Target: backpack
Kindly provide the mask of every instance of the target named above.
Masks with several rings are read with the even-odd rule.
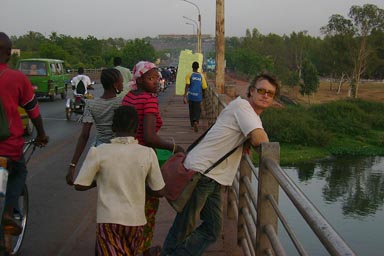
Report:
[[[0,101],[0,141],[2,141],[6,139],[11,135],[10,133],[9,126],[8,122],[7,117],[4,106],[3,105],[1,99]]]
[[[0,141],[2,141],[8,138],[11,134],[9,128],[9,126],[5,109],[1,100],[0,101]],[[0,73],[0,78],[2,75],[6,69]]]
[[[81,79],[77,84],[76,89],[76,93],[79,94],[84,95],[86,91],[85,85],[83,81]]]

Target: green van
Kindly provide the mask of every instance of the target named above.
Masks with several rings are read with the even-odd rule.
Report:
[[[60,94],[61,98],[64,99],[66,98],[67,85],[70,81],[70,75],[66,71],[64,65],[64,61],[55,59],[37,58],[33,58],[29,59],[22,59],[17,62],[17,69],[26,75],[27,75],[30,81],[34,87],[36,96],[39,97],[48,97],[50,101],[54,101],[56,95]]]

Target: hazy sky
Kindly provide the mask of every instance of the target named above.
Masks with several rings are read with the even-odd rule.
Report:
[[[48,37],[53,32],[66,35],[84,37],[92,35],[99,39],[111,37],[121,37],[126,39],[141,38],[148,36],[154,37],[160,34],[191,34],[195,28],[185,23],[189,20],[182,18],[185,16],[197,21],[198,11],[196,7],[182,0],[91,0],[1,0],[0,19],[0,30],[10,35],[23,35],[30,31],[40,32]],[[372,0],[368,1],[356,0],[267,0],[263,1],[255,0],[225,0],[225,36],[244,36],[246,29],[252,29],[256,28],[263,34],[273,33],[281,35],[306,30],[311,36],[319,36],[321,27],[327,24],[329,17],[333,14],[340,14],[346,17],[351,5],[375,4],[380,8],[384,8],[384,0]],[[215,30],[216,0],[189,0],[199,6],[202,19],[202,33],[214,36]]]

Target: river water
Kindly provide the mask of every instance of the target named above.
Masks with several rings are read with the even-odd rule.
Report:
[[[320,162],[293,167],[282,167],[290,177],[319,210],[334,228],[344,239],[357,255],[379,256],[384,255],[384,212],[383,208],[384,200],[384,157],[349,157],[325,160]],[[279,205],[286,215],[290,224],[297,234],[299,240],[304,242],[304,246],[309,255],[329,255],[318,240],[312,233],[305,222],[290,202],[283,191],[280,191]],[[296,251],[289,242],[283,228],[279,225],[279,234],[287,251],[287,255],[297,255]]]

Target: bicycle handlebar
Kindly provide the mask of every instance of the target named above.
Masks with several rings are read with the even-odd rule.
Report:
[[[36,140],[32,139],[27,141],[23,144],[25,145],[23,149],[23,154],[25,154],[33,144],[33,150],[37,147],[34,143],[35,141]]]
[[[33,154],[35,150],[38,145],[35,144],[35,139],[31,139],[27,141],[26,140],[25,145],[23,149],[23,154],[25,158],[25,162],[28,163]],[[25,157],[27,153],[31,146],[32,146],[32,150],[28,156],[29,157]]]

